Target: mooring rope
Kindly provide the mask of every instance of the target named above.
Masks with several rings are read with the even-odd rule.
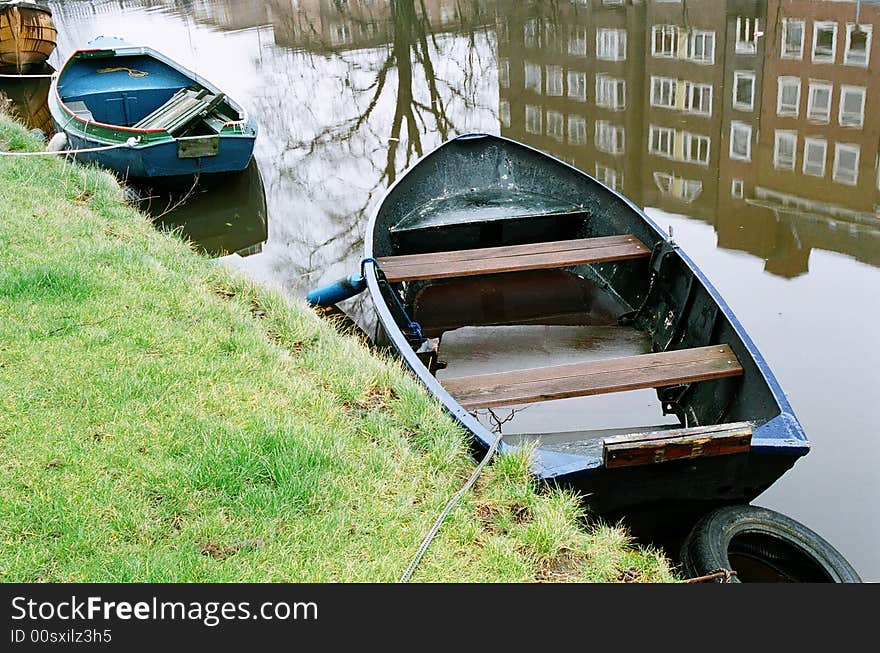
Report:
[[[21,157],[28,157],[52,155],[64,155],[105,151],[116,149],[136,147],[139,139],[131,138],[124,143],[105,146],[72,150],[52,151],[22,152],[10,152],[0,151],[0,156]]]
[[[400,579],[399,583],[407,583],[410,579],[416,568],[447,517],[454,507],[477,480],[485,466],[494,455],[504,435],[499,433],[486,454],[469,479],[447,504],[427,534],[409,566]]]
[[[685,580],[684,583],[689,584],[700,583],[717,580],[724,578],[723,583],[732,583],[732,577],[737,575],[736,571],[723,568],[719,568],[719,569],[703,576],[698,577]]]

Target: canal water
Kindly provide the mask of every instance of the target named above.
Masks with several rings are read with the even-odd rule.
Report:
[[[701,0],[568,0],[524,2],[515,0],[278,0],[251,3],[232,0],[67,0],[51,3],[61,35],[53,65],[97,35],[113,35],[154,46],[215,82],[252,111],[261,127],[254,166],[244,176],[209,188],[135,191],[147,209],[244,272],[296,295],[357,269],[366,221],[386,187],[420,156],[448,138],[469,131],[499,133],[540,148],[584,170],[631,198],[673,233],[727,299],[774,369],[813,443],[813,450],[755,502],[790,515],[823,535],[848,558],[866,580],[880,581],[880,434],[875,409],[880,402],[880,180],[877,167],[880,124],[880,46],[870,33],[880,25],[880,5],[844,2]],[[5,89],[39,128],[39,88]],[[364,325],[370,323],[363,303],[353,302],[345,308]]]

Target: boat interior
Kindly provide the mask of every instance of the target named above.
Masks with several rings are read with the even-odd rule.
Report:
[[[164,129],[175,136],[191,136],[218,134],[227,122],[243,119],[241,112],[232,105],[222,93],[213,93],[179,70],[154,57],[145,55],[105,56],[80,58],[65,68],[59,81],[58,88],[62,100],[72,112],[87,121],[140,129]]]
[[[505,184],[516,175],[516,162],[504,151],[498,156],[484,153],[487,183],[450,192],[448,181],[455,162],[437,161],[434,177],[446,182],[444,190],[426,188],[430,175],[403,181],[393,212],[380,209],[374,231],[374,253],[384,276],[380,287],[399,326],[414,320],[434,346],[420,348],[418,356],[447,392],[489,430],[502,429],[507,444],[537,441],[543,450],[603,457],[605,465],[638,463],[639,455],[660,456],[650,442],[702,440],[694,450],[703,455],[748,451],[752,429],[778,415],[781,410],[749,350],[712,295],[680,255],[679,250],[612,191],[554,161],[560,180]],[[468,164],[484,165],[479,158],[470,157]],[[566,182],[579,191],[566,193]]]

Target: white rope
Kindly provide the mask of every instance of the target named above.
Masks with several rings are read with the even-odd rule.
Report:
[[[479,477],[483,469],[495,453],[502,439],[503,435],[499,433],[486,454],[464,486],[456,493],[448,503],[429,531],[412,561],[400,580],[399,583],[407,583],[445,520],[454,507]]]
[[[27,157],[53,155],[64,155],[105,151],[123,148],[133,148],[137,143],[139,139],[131,138],[124,143],[106,146],[73,150],[51,151],[25,152],[8,152],[0,151],[0,156],[23,157]]]

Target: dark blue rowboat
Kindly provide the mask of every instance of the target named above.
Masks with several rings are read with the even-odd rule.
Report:
[[[257,133],[257,126],[244,108],[209,82],[151,48],[132,46],[118,39],[101,37],[90,43],[88,48],[75,51],[55,78],[49,96],[49,107],[58,131],[67,135],[69,149],[85,151],[77,153],[78,160],[96,163],[130,177],[160,177],[240,171],[245,169],[251,159]]]
[[[423,158],[389,190],[371,220],[366,236],[364,274],[378,320],[378,340],[392,348],[443,406],[470,433],[479,449],[486,450],[497,438],[486,418],[489,409],[519,407],[577,397],[641,390],[656,407],[656,426],[629,423],[632,413],[621,411],[613,430],[598,421],[598,410],[573,408],[549,414],[552,419],[564,412],[577,423],[562,434],[539,422],[537,432],[504,436],[500,449],[536,442],[533,472],[542,481],[569,485],[589,494],[590,509],[603,514],[628,514],[660,504],[695,514],[715,505],[748,502],[760,494],[809,450],[809,442],[773,374],[740,323],[694,262],[636,206],[619,194],[563,162],[515,142],[494,136],[470,135],[451,140]],[[601,339],[625,343],[608,357],[574,356],[592,352],[594,340],[579,340],[579,351],[545,360],[546,340],[532,344],[515,334],[539,325],[547,339],[555,330],[601,328]],[[486,363],[483,371],[441,364],[457,334],[466,333],[465,346],[482,347],[468,362]],[[492,367],[492,352],[508,349],[504,365]],[[630,354],[623,350],[642,339],[645,348]],[[523,358],[539,364],[510,369]]]

